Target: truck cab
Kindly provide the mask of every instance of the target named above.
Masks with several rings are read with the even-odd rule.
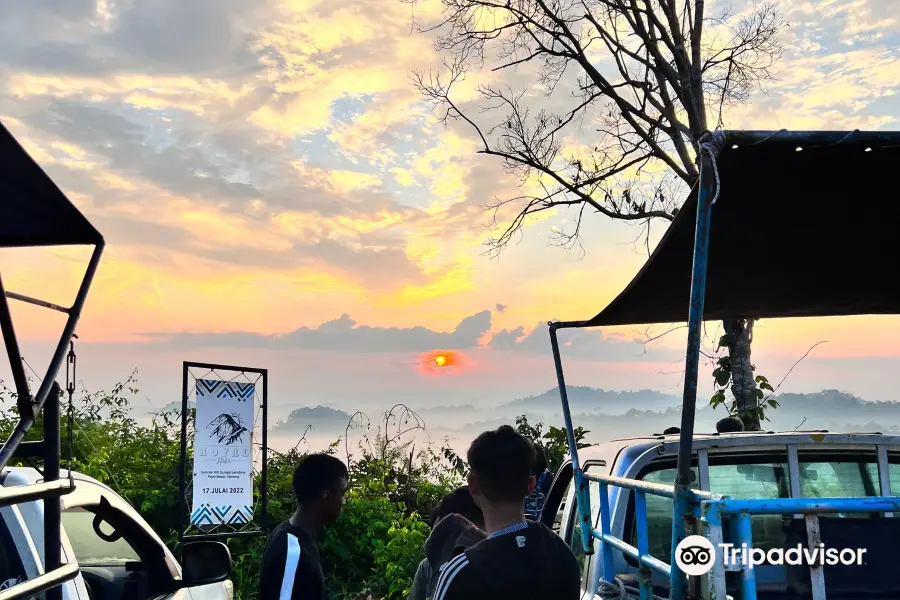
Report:
[[[81,573],[62,585],[63,600],[233,600],[233,587],[229,579],[231,562],[225,545],[213,542],[201,542],[185,545],[185,570],[162,540],[127,501],[107,486],[83,474],[73,472],[74,491],[61,497],[61,551],[63,564],[77,564]],[[40,500],[0,508],[0,591],[44,574],[44,505]],[[0,474],[0,485],[5,488],[38,484],[44,480],[36,469],[12,467]],[[69,478],[69,473],[62,470],[60,478]]]
[[[725,434],[696,434],[693,442],[692,487],[738,499],[813,498],[849,498],[889,496],[900,487],[900,437],[878,434],[841,434],[822,431],[804,432],[745,432]],[[879,597],[900,597],[896,571],[878,556],[895,555],[900,546],[900,529],[890,513],[864,514],[822,514],[822,542],[846,547],[849,541],[868,549],[866,567],[825,568],[825,585],[829,598],[866,598],[877,589]],[[668,485],[674,481],[678,441],[678,434],[609,441],[578,451],[582,470],[589,475],[605,475]],[[600,541],[593,539],[594,555],[585,556],[575,499],[575,485],[571,461],[560,467],[549,493],[541,519],[569,544],[582,566],[582,600],[593,600],[592,593],[600,576]],[[802,515],[762,515],[751,517],[753,546],[766,550],[804,543],[805,525]],[[809,597],[809,570],[764,565],[754,568],[758,598],[771,599]],[[650,554],[671,565],[672,499],[647,494],[646,505]],[[608,486],[611,534],[637,547],[633,491],[619,486]],[[637,588],[638,563],[616,551],[614,555],[616,577],[626,585]],[[593,528],[600,529],[600,485],[588,480]],[[653,592],[660,597],[669,597],[668,579],[653,572]],[[740,599],[739,572],[726,573],[728,595]]]

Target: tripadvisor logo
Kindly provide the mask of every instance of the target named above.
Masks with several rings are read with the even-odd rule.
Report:
[[[812,548],[807,548],[802,545],[790,548],[775,548],[765,551],[759,548],[749,548],[745,543],[738,547],[733,544],[720,544],[718,552],[711,542],[702,536],[693,535],[685,538],[676,546],[675,561],[679,568],[687,575],[698,576],[705,574],[712,569],[717,552],[721,554],[725,566],[748,565],[751,569],[759,565],[767,564],[776,566],[789,565],[825,566],[844,565],[862,565],[867,550],[863,548],[851,549],[825,548],[824,543]]]

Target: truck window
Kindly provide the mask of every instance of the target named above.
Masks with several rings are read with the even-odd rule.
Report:
[[[801,461],[799,466],[801,494],[805,497],[823,498],[828,497],[856,497],[877,495],[879,486],[878,482],[877,467],[876,463],[865,461],[847,461],[805,462]]]
[[[553,532],[559,534],[562,526],[562,522],[564,514],[568,501],[568,497],[572,487],[572,480],[570,480],[561,500],[559,507],[555,515],[551,528]]]
[[[585,553],[582,538],[582,522],[578,515],[577,502],[573,497],[573,501],[572,511],[570,515],[570,527],[568,527],[565,539],[581,567],[582,575],[584,575],[585,560]],[[589,484],[589,489],[592,517],[592,523],[596,521],[596,517],[599,511],[599,483],[591,481]],[[566,498],[574,486],[575,481],[574,476],[567,487]],[[588,472],[600,470],[588,468]]]
[[[76,508],[62,513],[62,524],[70,541],[79,565],[88,567],[93,566],[111,566],[140,561],[140,557],[130,544],[123,537],[113,542],[105,541],[95,533],[93,526],[94,514],[82,508]],[[101,524],[101,529],[106,533],[110,533],[108,524]]]
[[[710,491],[729,495],[736,498],[770,498],[789,497],[789,488],[786,464],[776,463],[758,464],[725,464],[709,466]],[[646,495],[650,555],[670,563],[672,514],[672,500],[658,496]],[[754,546],[767,550],[774,547],[781,547],[784,539],[781,515],[755,515],[751,518]],[[642,479],[649,482],[671,485],[675,477],[675,468],[665,468],[649,472]],[[636,521],[632,520],[632,535],[631,544],[636,545]],[[695,466],[692,488],[698,489],[698,472]]]
[[[17,549],[7,529],[2,517],[0,517],[0,591],[6,590],[23,581],[26,579],[26,573]]]

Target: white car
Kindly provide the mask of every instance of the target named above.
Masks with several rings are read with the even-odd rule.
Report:
[[[233,587],[230,580],[231,559],[226,546],[218,542],[196,542],[185,545],[184,558],[186,575],[170,550],[131,505],[109,487],[87,476],[73,471],[74,491],[62,497],[61,541],[62,564],[77,564],[81,573],[63,585],[63,600],[233,600]],[[0,594],[17,584],[43,574],[44,532],[43,501],[30,501],[0,508]],[[0,485],[5,488],[42,483],[42,475],[34,468],[7,468],[0,476]],[[60,479],[69,478],[68,472],[61,470]]]

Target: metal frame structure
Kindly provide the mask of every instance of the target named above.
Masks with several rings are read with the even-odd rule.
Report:
[[[891,495],[885,448],[879,447],[879,478],[883,486],[880,497],[850,498],[793,498],[774,500],[739,500],[690,488],[690,483],[701,339],[706,294],[712,208],[719,196],[721,188],[717,157],[727,142],[737,149],[739,144],[757,145],[784,133],[782,142],[802,144],[812,141],[824,148],[838,145],[855,135],[868,143],[878,142],[893,150],[900,146],[900,137],[896,134],[848,132],[793,133],[789,132],[719,132],[707,135],[700,143],[700,178],[696,189],[697,203],[694,235],[681,425],[674,484],[669,486],[615,477],[590,475],[581,470],[571,417],[557,334],[559,329],[594,327],[600,316],[584,321],[549,323],[549,332],[576,486],[576,496],[585,553],[593,554],[593,539],[600,540],[602,579],[612,583],[616,576],[612,554],[615,549],[638,561],[644,571],[639,579],[641,600],[653,600],[648,568],[669,577],[670,600],[688,599],[688,579],[676,564],[669,565],[650,556],[646,512],[646,494],[673,498],[673,514],[671,556],[675,556],[676,548],[698,521],[702,523],[707,538],[715,545],[723,540],[722,518],[734,515],[737,524],[732,530],[736,544],[751,543],[750,516],[754,514],[791,514],[805,517],[811,545],[819,542],[817,514],[842,512],[883,513],[889,516],[900,510],[900,497]],[[637,529],[637,548],[611,535],[610,523],[609,485],[629,490],[635,494],[635,517]],[[702,596],[716,600],[726,600],[724,567],[718,555]],[[592,527],[588,480],[600,484],[600,531]],[[752,568],[742,564],[742,600],[756,600],[756,588]],[[811,567],[813,600],[826,600],[822,570]],[[895,312],[880,305],[878,313]],[[808,314],[824,314],[819,306]],[[858,314],[850,311],[835,314]],[[614,303],[621,303],[621,296]]]
[[[71,477],[60,480],[60,387],[56,380],[72,339],[105,246],[103,238],[71,203],[4,127],[0,124],[0,152],[4,159],[0,179],[3,183],[0,210],[6,220],[19,217],[0,234],[0,247],[17,247],[67,245],[90,245],[94,248],[73,304],[66,307],[6,290],[0,277],[0,325],[16,391],[19,421],[0,450],[0,471],[4,470],[13,459],[28,456],[42,458],[44,463],[44,483],[0,489],[0,506],[8,506],[31,501],[44,500],[44,573],[0,593],[0,600],[26,599],[46,590],[46,600],[61,600],[62,584],[78,576],[79,566],[61,563],[61,517],[60,496],[73,492],[75,484]],[[9,299],[65,313],[67,318],[55,350],[36,394],[31,394],[9,306]],[[44,440],[24,442],[26,435],[42,412],[44,421]],[[16,230],[15,224],[26,224],[25,231]]]
[[[179,520],[178,542],[181,547],[187,541],[221,540],[240,537],[255,537],[268,535],[268,440],[267,436],[268,422],[267,412],[268,400],[268,373],[267,369],[230,365],[184,361],[183,366],[181,417],[181,439],[179,469],[179,498],[178,502]],[[204,369],[208,374],[226,370],[244,375],[248,373],[259,375],[254,384],[261,380],[262,384],[259,407],[261,414],[261,464],[260,471],[261,479],[259,528],[248,530],[244,529],[219,533],[185,534],[190,526],[190,521],[187,517],[189,510],[187,505],[188,431],[188,416],[190,412],[189,402],[192,390],[190,383],[191,369]]]

